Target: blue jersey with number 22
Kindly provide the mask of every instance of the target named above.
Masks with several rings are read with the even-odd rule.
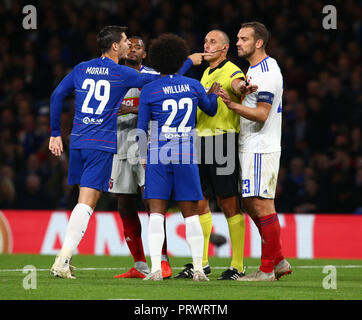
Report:
[[[189,159],[193,156],[193,140],[196,117],[196,113],[198,105],[205,113],[211,116],[215,115],[217,111],[217,96],[213,93],[207,95],[204,88],[199,81],[176,74],[164,76],[144,86],[141,92],[140,99],[138,122],[137,128],[142,132],[147,132],[149,121],[152,121],[148,154],[149,159],[148,163],[155,163],[156,159],[162,162],[166,161],[166,158],[172,161],[176,160],[182,162],[185,157]],[[147,146],[139,139],[141,157],[145,159]]]

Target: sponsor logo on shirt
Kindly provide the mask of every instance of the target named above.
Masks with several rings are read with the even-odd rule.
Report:
[[[91,124],[99,125],[103,123],[103,119],[101,118],[97,119],[86,117],[83,118],[83,123],[89,125],[87,124],[93,125]]]
[[[124,104],[128,106],[138,106],[139,104],[139,97],[134,97],[132,98],[125,98],[122,102],[122,104]]]
[[[166,139],[171,139],[175,138],[188,137],[189,135],[189,133],[185,133],[185,132],[183,133],[162,133]]]

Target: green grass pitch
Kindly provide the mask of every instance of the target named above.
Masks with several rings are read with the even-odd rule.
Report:
[[[132,257],[116,256],[97,256],[77,255],[73,257],[73,263],[75,267],[76,280],[55,278],[49,274],[49,270],[54,260],[54,256],[7,254],[1,254],[0,259],[0,300],[96,300],[119,299],[170,300],[362,300],[362,260],[338,260],[316,259],[312,260],[294,259],[288,259],[294,269],[292,274],[274,282],[248,283],[233,281],[221,281],[215,280],[230,263],[230,259],[224,258],[211,258],[210,263],[212,271],[209,282],[196,283],[191,280],[178,280],[172,278],[161,282],[145,281],[138,279],[114,279],[113,276],[124,272],[133,265]],[[323,273],[323,268],[328,265],[336,266],[336,289],[323,289],[323,279],[330,274]],[[190,262],[189,258],[170,257],[174,275],[182,269],[184,264]],[[260,259],[245,259],[248,274],[259,266]],[[36,267],[36,274],[31,283],[30,273],[24,273],[23,268],[28,265]],[[24,289],[28,286],[37,288]]]

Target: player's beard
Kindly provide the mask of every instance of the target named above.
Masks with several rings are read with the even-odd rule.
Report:
[[[120,53],[118,56],[119,60],[123,60],[126,59],[127,55],[127,53]]]
[[[238,56],[241,58],[246,58],[244,59],[249,60],[250,57],[254,54],[256,49],[255,48],[250,51],[249,52],[245,51],[239,53],[238,51]]]
[[[126,57],[126,63],[129,65],[136,66],[140,64],[140,61],[131,59],[127,59]]]

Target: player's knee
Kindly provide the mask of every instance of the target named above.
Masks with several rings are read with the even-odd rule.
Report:
[[[82,203],[87,205],[93,209],[91,210],[95,210],[96,205],[102,193],[101,191],[92,188],[84,187],[80,187],[80,189],[78,199],[78,203]]]
[[[131,215],[137,213],[136,203],[135,202],[131,197],[126,197],[128,198],[122,198],[118,199],[118,210],[121,215]]]
[[[197,209],[199,214],[204,214],[210,212],[210,209],[209,204],[207,200],[203,200],[199,201],[197,205]]]
[[[275,212],[275,209],[273,200],[269,199],[259,199],[257,198],[253,201],[252,206],[253,210],[255,214],[258,218],[271,214]]]
[[[226,199],[219,199],[218,202],[219,207],[221,208],[224,213],[226,217],[231,217],[235,215],[240,213],[240,208],[236,199],[230,198]]]
[[[149,212],[150,212],[149,202],[148,199],[143,199],[142,202],[146,211]]]

